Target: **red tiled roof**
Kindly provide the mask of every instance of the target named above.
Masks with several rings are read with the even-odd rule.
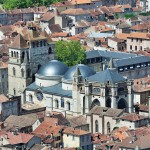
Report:
[[[134,121],[142,120],[146,118],[148,117],[146,117],[135,113],[131,113],[120,117],[119,118],[123,120],[131,121],[136,122]]]
[[[0,97],[0,102],[4,102],[9,101],[9,97],[8,99],[4,94],[1,94]]]
[[[19,133],[15,134],[12,132],[8,132],[5,134],[1,135],[4,139],[7,135],[7,141],[12,145],[23,143],[25,144],[26,143],[30,141],[30,140],[35,136],[31,134]]]
[[[77,129],[70,127],[66,127],[68,128],[64,129],[63,133],[68,134],[70,134],[78,136],[88,134],[89,134],[91,133],[84,130]]]

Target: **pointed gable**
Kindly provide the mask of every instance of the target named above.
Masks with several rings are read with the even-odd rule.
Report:
[[[27,43],[24,39],[21,34],[18,34],[15,38],[12,44],[11,45],[12,48],[20,49],[24,48],[28,48],[28,44]]]

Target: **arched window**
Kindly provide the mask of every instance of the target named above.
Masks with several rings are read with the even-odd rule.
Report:
[[[35,43],[33,41],[32,43],[32,48],[36,47],[35,46]]]
[[[83,114],[85,114],[85,95],[83,98]]]
[[[22,52],[21,57],[22,61],[24,61],[25,52]]]
[[[55,108],[59,108],[59,104],[57,98],[55,101]]]
[[[65,108],[64,107],[64,98],[61,98],[61,107]]]
[[[40,47],[44,46],[43,45],[43,42],[41,40],[40,42]]]
[[[13,51],[11,51],[11,57],[13,57]]]
[[[39,42],[37,40],[36,45],[38,48],[39,46]]]
[[[99,132],[99,127],[97,119],[95,122],[95,132]]]
[[[38,66],[38,71],[40,69],[41,65],[40,63]]]
[[[14,52],[14,57],[16,57],[16,52]]]
[[[110,133],[110,122],[107,122],[107,134]]]
[[[52,49],[53,48],[49,47],[48,52],[48,54],[52,54]]]
[[[27,77],[30,77],[30,69],[27,69]]]
[[[72,109],[70,107],[70,102],[65,103],[67,104],[67,110],[68,110]]]
[[[33,100],[33,97],[30,93],[29,98],[29,102],[31,102],[32,104]]]
[[[44,39],[44,46],[46,46],[46,41]]]
[[[16,75],[16,71],[14,67],[13,68],[13,75],[15,76]]]
[[[19,57],[18,53],[17,51],[16,55],[17,59]]]
[[[14,95],[16,95],[16,91],[15,88],[13,89]]]
[[[24,77],[24,69],[21,69],[21,76]]]

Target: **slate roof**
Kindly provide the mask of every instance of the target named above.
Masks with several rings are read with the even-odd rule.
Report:
[[[119,67],[131,65],[136,64],[148,62],[150,62],[150,57],[146,56],[137,56],[135,57],[126,58],[122,59],[114,60],[113,59],[115,67]]]
[[[102,33],[96,32],[92,32],[87,36],[90,38],[94,38],[92,37],[97,38],[103,38],[106,37],[104,38],[111,37],[114,35],[110,33]]]
[[[96,81],[94,82],[104,83],[108,83],[109,80],[109,83],[114,84],[115,83],[122,82],[126,81],[126,79],[116,71],[113,69],[106,69],[106,70],[99,72],[94,75],[89,77],[89,78],[86,79],[93,82]]]
[[[26,89],[27,90],[32,90],[30,91],[34,90],[39,89],[44,93],[45,93],[61,96],[68,97],[72,97],[72,91],[70,90],[63,90],[62,88],[62,84],[61,83],[59,84],[53,85],[55,86],[43,87],[38,86],[34,83],[30,84]]]
[[[94,51],[90,51],[86,52],[86,59],[94,58],[98,57],[102,56],[100,57],[113,58],[121,59],[124,58],[128,58],[137,56],[137,54],[126,53],[122,52],[115,52],[104,50],[92,50]]]

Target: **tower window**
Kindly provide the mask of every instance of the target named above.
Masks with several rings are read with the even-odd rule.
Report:
[[[67,102],[67,110],[70,110],[70,102]]]
[[[17,59],[19,57],[18,53],[17,51],[16,55]]]
[[[13,57],[13,51],[11,51],[11,57]]]
[[[39,47],[39,42],[37,40],[37,44],[36,42],[37,47]]]
[[[23,78],[24,76],[24,71],[25,70],[21,69],[21,74]]]
[[[15,76],[16,75],[16,71],[14,67],[13,69],[13,75]]]
[[[40,47],[44,46],[43,45],[41,40],[40,43]]]
[[[57,98],[55,101],[55,108],[59,108],[59,104]]]
[[[14,57],[16,57],[16,52],[14,52]]]
[[[95,132],[99,132],[99,127],[97,119],[95,122]]]
[[[16,95],[16,91],[15,88],[13,89],[14,95]]]
[[[36,47],[35,46],[35,43],[33,41],[32,43],[32,48]]]
[[[53,48],[49,47],[48,52],[48,54],[52,54],[52,49]]]
[[[64,107],[64,98],[61,98],[61,107]]]

